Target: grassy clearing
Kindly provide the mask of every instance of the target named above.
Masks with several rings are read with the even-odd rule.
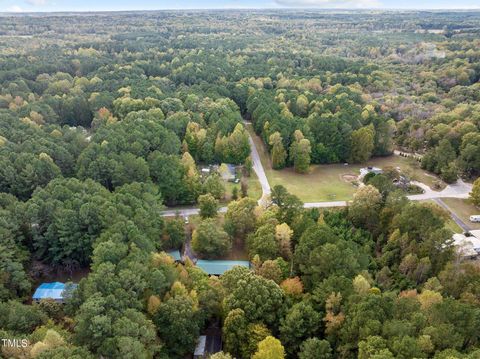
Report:
[[[365,164],[352,164],[346,166],[342,164],[320,165],[312,165],[309,174],[297,174],[292,168],[288,168],[278,171],[272,169],[270,158],[267,150],[261,139],[255,134],[251,125],[246,126],[252,136],[258,151],[268,179],[271,186],[282,185],[288,189],[290,193],[294,194],[305,202],[329,201],[342,200],[350,200],[356,190],[356,186],[351,181],[351,177],[359,175],[360,168],[367,166],[373,166],[382,168],[388,166],[398,167],[411,178],[424,183],[433,188],[434,183],[439,180],[436,177],[427,173],[421,169],[419,163],[413,159],[393,155],[388,157],[375,158],[369,161]]]
[[[462,233],[464,232],[462,228],[452,219],[450,219],[446,222],[445,226],[449,229],[455,233]]]
[[[252,169],[251,177],[247,177],[248,193],[248,197],[249,197],[255,200],[259,200],[262,195],[262,188],[257,176]],[[226,193],[225,200],[221,202],[227,203],[231,201],[231,197],[233,188],[236,187],[238,188],[239,197],[241,194],[241,184],[239,183],[237,184],[230,182],[225,183]]]
[[[444,198],[443,201],[466,225],[473,229],[480,229],[480,223],[475,223],[470,221],[469,218],[472,215],[480,214],[480,209],[477,208],[466,199],[450,198]]]

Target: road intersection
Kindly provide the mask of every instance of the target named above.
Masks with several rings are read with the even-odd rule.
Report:
[[[449,185],[441,191],[435,191],[423,183],[413,181],[412,184],[416,185],[423,189],[424,193],[420,194],[407,196],[411,201],[419,201],[434,200],[451,213],[453,218],[463,229],[467,228],[460,220],[460,223],[455,219],[456,215],[446,206],[442,206],[441,198],[468,198],[473,186],[459,179],[456,183]],[[265,206],[271,193],[271,188],[255,144],[250,135],[249,140],[252,150],[251,154],[253,165],[252,167],[258,178],[262,188],[262,196],[258,203]],[[198,208],[179,208],[177,209],[171,209],[161,212],[164,217],[179,215],[185,217],[192,215],[196,215],[200,212]],[[325,202],[313,202],[304,204],[304,208],[320,208],[343,207],[348,206],[348,201],[329,201]],[[228,207],[220,207],[218,213],[225,213]],[[251,123],[244,121],[245,125]]]

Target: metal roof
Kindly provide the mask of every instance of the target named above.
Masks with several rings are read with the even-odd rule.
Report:
[[[196,265],[210,275],[220,275],[236,266],[241,266],[249,268],[250,266],[250,261],[234,260],[197,260]]]
[[[182,259],[181,254],[179,250],[170,250],[172,251],[168,251],[167,254],[171,256],[176,261],[180,261]]]
[[[194,352],[194,356],[202,356],[205,354],[206,340],[206,336],[204,335],[200,336],[199,336],[197,345]]]
[[[68,286],[66,284],[59,282],[54,282],[52,283],[42,283],[36,290],[33,296],[33,300],[49,299],[60,300],[64,300],[63,294],[64,290],[68,287],[77,288],[77,284],[69,284]]]

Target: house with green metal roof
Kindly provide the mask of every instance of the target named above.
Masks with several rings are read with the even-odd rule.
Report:
[[[171,250],[167,252],[168,255],[172,257],[175,261],[181,261],[182,259],[182,258],[181,254],[179,250]]]
[[[225,272],[237,266],[241,266],[243,267],[250,268],[250,261],[234,260],[198,260],[195,265],[200,268],[210,275],[217,275],[217,276],[221,275]]]

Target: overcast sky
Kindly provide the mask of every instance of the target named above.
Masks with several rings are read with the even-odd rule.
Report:
[[[252,8],[280,8],[297,7],[318,8],[369,8],[392,9],[480,9],[480,0],[353,0],[162,0],[89,0],[0,0],[0,11],[18,12],[47,11],[76,11],[141,10],[180,9],[199,9]]]

